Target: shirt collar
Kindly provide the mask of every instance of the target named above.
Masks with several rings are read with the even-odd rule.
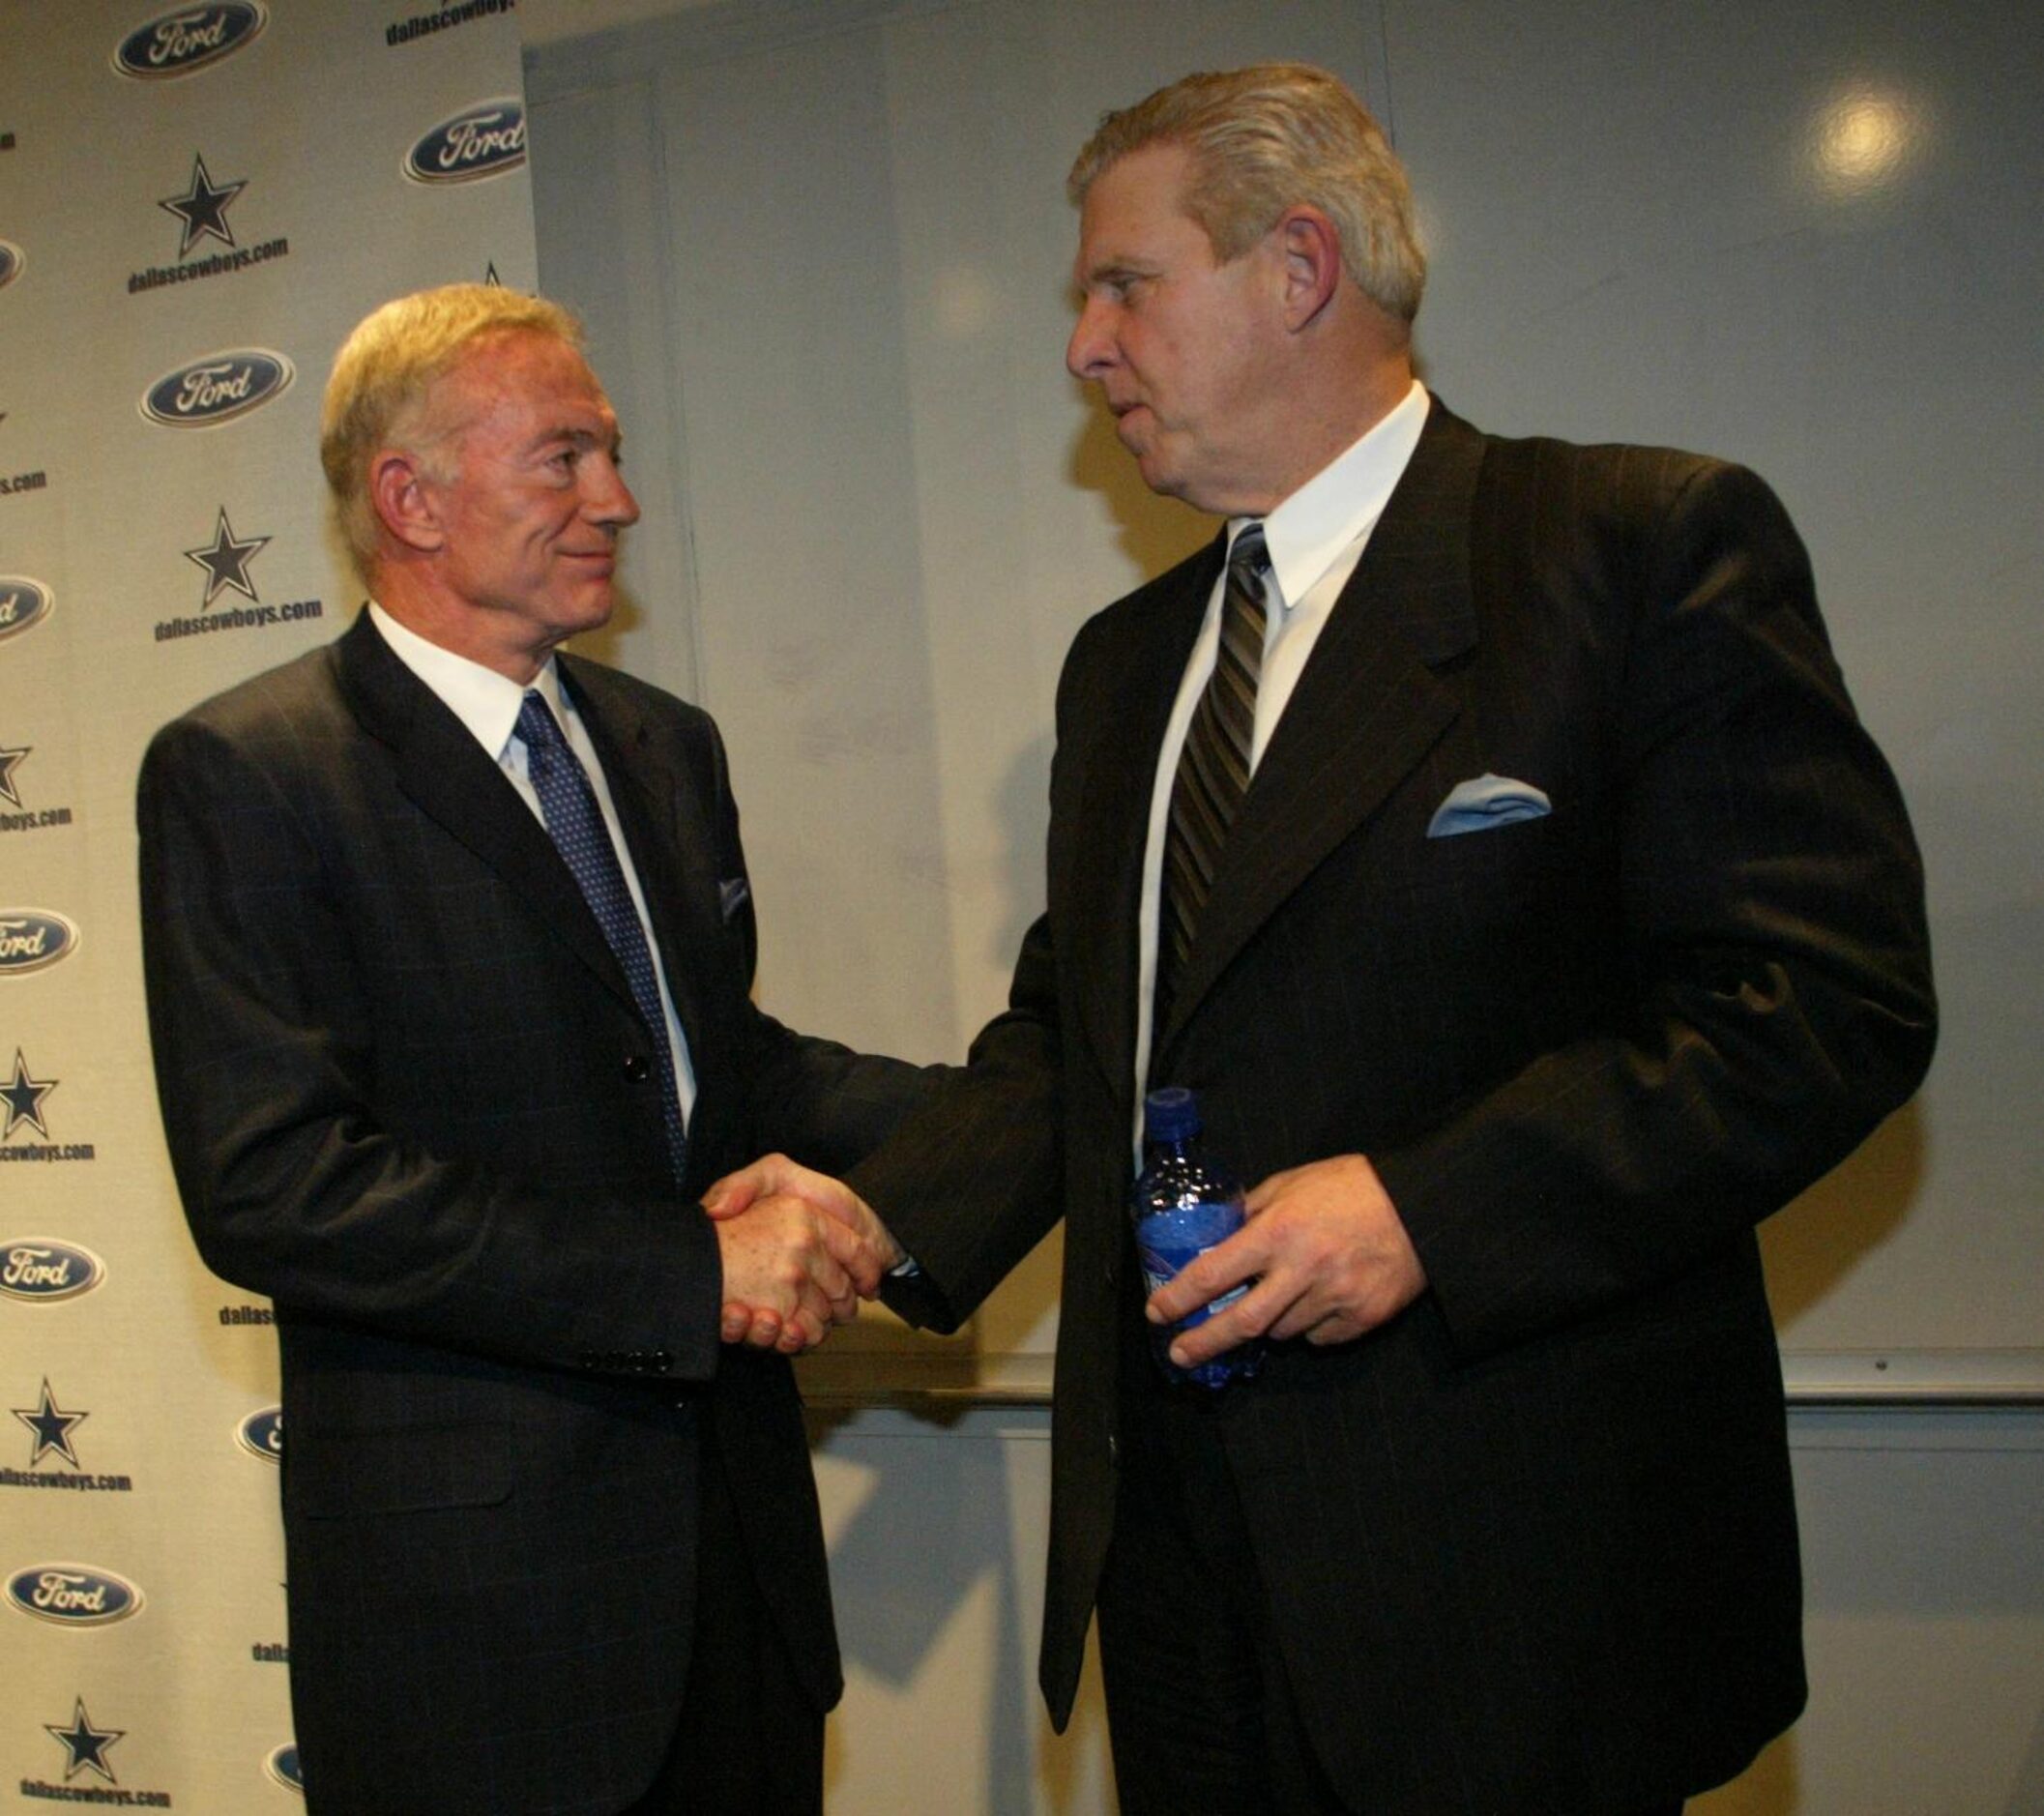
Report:
[[[500,760],[511,736],[527,688],[539,691],[558,720],[566,726],[563,694],[555,659],[550,655],[535,680],[524,687],[489,667],[435,644],[405,627],[372,600],[368,607],[373,622],[392,651],[466,726],[495,762]]]
[[[1340,555],[1376,522],[1407,466],[1423,428],[1431,399],[1416,378],[1399,403],[1331,462],[1283,501],[1263,519],[1270,557],[1284,610],[1289,612],[1329,570]],[[1229,524],[1231,550],[1234,537],[1250,519],[1234,519]]]

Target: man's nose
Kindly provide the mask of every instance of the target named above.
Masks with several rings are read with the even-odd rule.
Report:
[[[1082,380],[1098,379],[1112,363],[1113,347],[1109,311],[1099,300],[1089,298],[1083,304],[1067,344],[1066,363],[1072,375]]]
[[[637,503],[615,462],[605,458],[600,461],[600,480],[595,488],[587,509],[590,516],[595,520],[623,527],[639,520],[640,511]]]

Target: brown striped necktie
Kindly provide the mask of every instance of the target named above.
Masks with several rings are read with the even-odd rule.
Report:
[[[1162,914],[1159,928],[1155,1025],[1161,1028],[1188,955],[1227,834],[1248,785],[1255,722],[1255,706],[1266,627],[1264,577],[1270,566],[1262,523],[1250,522],[1238,535],[1228,560],[1215,665],[1188,724],[1170,799],[1162,877]]]

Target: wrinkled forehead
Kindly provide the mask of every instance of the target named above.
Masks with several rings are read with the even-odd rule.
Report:
[[[540,425],[613,442],[617,438],[616,413],[586,359],[568,341],[540,332],[517,330],[480,337],[431,385],[425,411],[439,433],[462,432],[479,424],[529,420],[534,433],[545,432]]]
[[[1184,146],[1159,140],[1127,153],[1102,168],[1088,189],[1081,205],[1075,274],[1082,284],[1108,268],[1186,249],[1195,239],[1212,249],[1204,227],[1187,207],[1192,159]]]

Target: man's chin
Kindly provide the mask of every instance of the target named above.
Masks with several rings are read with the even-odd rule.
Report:
[[[601,609],[580,608],[572,612],[563,612],[554,622],[547,641],[549,648],[561,646],[580,637],[601,631],[608,624],[613,614],[610,603],[606,600]]]
[[[1147,486],[1157,495],[1185,501],[1186,479],[1183,473],[1165,459],[1153,448],[1136,456],[1138,470]]]

